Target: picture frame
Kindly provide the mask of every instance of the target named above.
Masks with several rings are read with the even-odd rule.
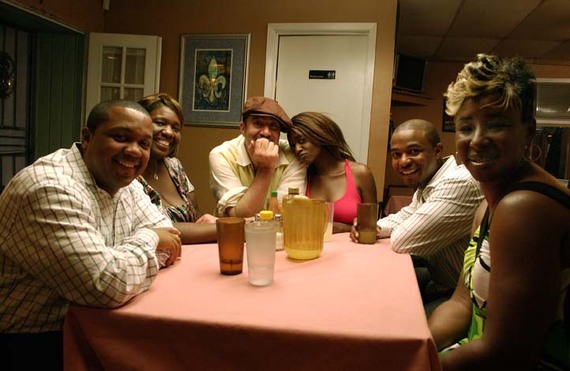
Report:
[[[454,118],[446,114],[446,99],[443,99],[443,104],[442,125],[442,131],[445,132],[455,132],[455,124],[453,119]]]
[[[250,34],[186,34],[181,36],[181,52],[179,97],[186,124],[193,126],[238,127],[241,120],[241,112],[244,102],[247,89],[247,79],[249,55]]]

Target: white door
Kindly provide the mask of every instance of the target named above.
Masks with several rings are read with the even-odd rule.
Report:
[[[275,71],[275,77],[270,77],[266,72],[266,95],[275,98],[291,117],[303,111],[315,111],[324,113],[331,117],[340,127],[357,160],[363,163],[367,162],[370,121],[375,41],[375,24],[352,24],[348,30],[343,30],[344,24],[340,28],[330,24],[326,30],[308,30],[301,26],[302,34],[291,34],[291,30],[282,31],[277,38],[277,57],[268,59],[267,71]],[[274,79],[275,83],[274,87],[268,86],[268,79]],[[294,24],[290,27],[300,27]]]
[[[89,46],[86,97],[86,114],[100,101],[111,99],[127,99],[137,101],[144,96],[157,93],[159,88],[161,48],[161,38],[157,36],[133,35],[98,33],[90,33],[89,38]]]

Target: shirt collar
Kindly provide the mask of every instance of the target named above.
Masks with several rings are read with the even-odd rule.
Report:
[[[245,141],[245,137],[241,134],[238,138],[237,149],[238,147],[237,159],[237,163],[239,166],[246,167],[250,165],[251,161],[247,152]]]
[[[437,183],[451,167],[456,166],[457,166],[457,163],[454,156],[450,154],[450,156],[444,158],[444,162],[443,164],[434,175],[426,187],[426,188],[431,187],[433,187],[433,184]]]
[[[109,193],[99,187],[98,186],[92,174],[87,167],[82,155],[80,142],[75,142],[71,148],[71,156],[70,161],[79,172],[78,178],[79,178],[87,185],[94,188],[98,192],[103,194],[114,199],[117,199],[125,188],[129,186],[120,188],[116,194],[111,197]]]

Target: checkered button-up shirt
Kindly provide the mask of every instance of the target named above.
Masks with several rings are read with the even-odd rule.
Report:
[[[141,189],[132,184],[123,188],[112,197],[96,185],[75,143],[71,149],[62,149],[42,158],[20,172],[14,177],[0,196],[0,333],[31,333],[61,330],[66,310],[71,302],[88,306],[113,308],[119,306],[146,290],[152,283],[159,269],[155,250],[158,242],[158,236],[148,228],[173,226],[159,211]]]

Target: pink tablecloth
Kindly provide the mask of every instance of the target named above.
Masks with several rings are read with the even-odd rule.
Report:
[[[275,279],[272,285],[264,287],[250,286],[247,280],[247,265],[244,261],[244,273],[236,276],[224,276],[219,274],[216,244],[183,246],[183,258],[173,266],[161,271],[152,287],[120,309],[108,310],[72,306],[66,318],[64,333],[66,370],[235,370],[239,369],[296,370],[367,370],[438,370],[439,366],[436,350],[428,329],[410,257],[393,253],[386,239],[372,245],[361,245],[350,242],[348,234],[337,234],[325,247],[321,257],[313,261],[297,262],[287,259],[285,252],[277,252]]]

